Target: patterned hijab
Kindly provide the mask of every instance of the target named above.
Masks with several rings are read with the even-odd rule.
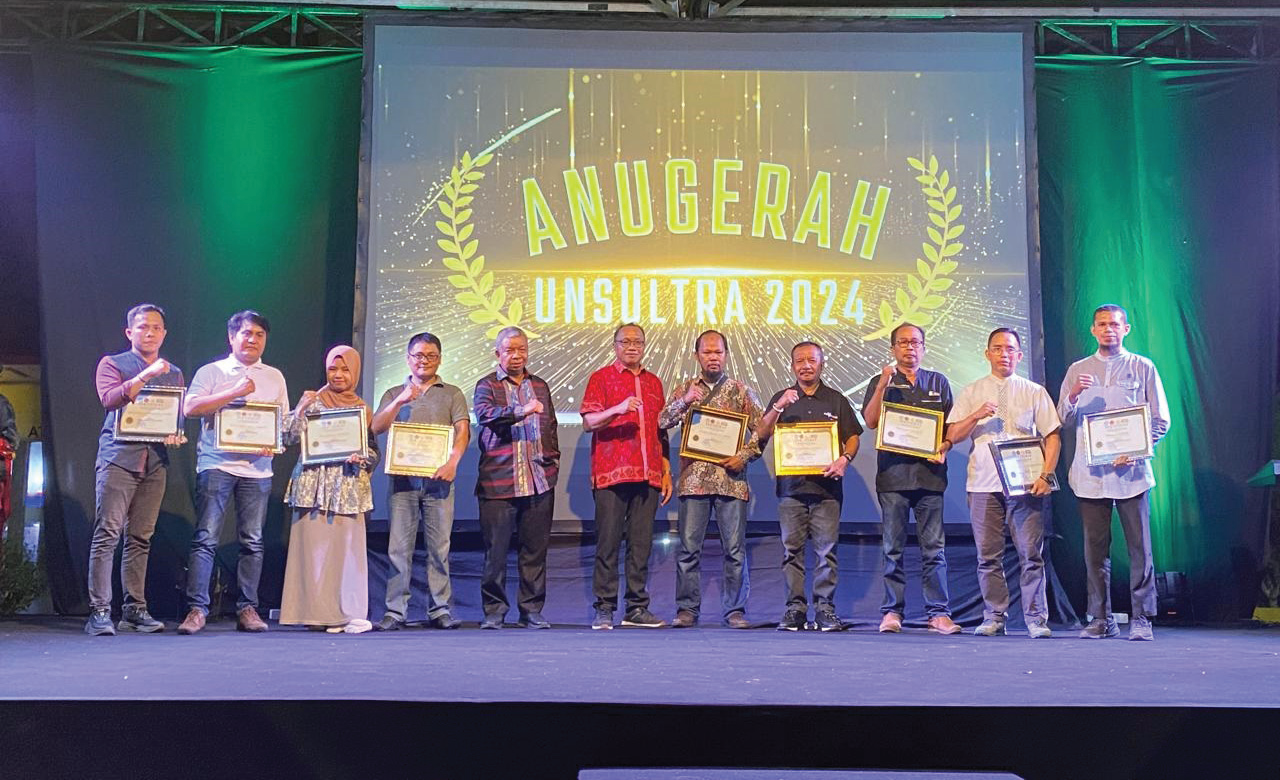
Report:
[[[325,363],[326,371],[338,361],[344,362],[352,374],[352,389],[340,393],[331,389],[327,383],[318,391],[318,396],[326,408],[343,408],[359,406],[365,406],[367,415],[372,413],[368,405],[353,389],[358,386],[361,367],[361,359],[359,353],[352,347],[345,345],[339,345],[332,348],[327,355]]]

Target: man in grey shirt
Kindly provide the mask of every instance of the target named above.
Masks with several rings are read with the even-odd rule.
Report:
[[[453,482],[458,464],[469,443],[469,420],[466,399],[458,387],[446,383],[437,375],[442,355],[441,343],[435,335],[423,332],[413,336],[408,343],[406,361],[410,374],[403,384],[385,390],[370,426],[374,434],[386,433],[394,422],[454,426],[454,438],[450,459],[431,477],[392,476],[389,509],[388,555],[392,565],[386,589],[386,614],[376,626],[377,630],[396,630],[404,624],[409,600],[414,547],[419,525],[423,527],[427,554],[428,616],[433,627],[456,630],[462,623],[450,614],[451,589],[448,560],[454,512]]]
[[[1133,616],[1129,633],[1130,640],[1153,640],[1150,616],[1155,613],[1157,600],[1149,516],[1149,492],[1156,483],[1148,460],[1131,460],[1122,456],[1109,465],[1089,466],[1083,426],[1076,424],[1076,449],[1068,480],[1078,498],[1083,530],[1090,621],[1079,637],[1095,640],[1119,635],[1110,607],[1110,558],[1112,506],[1117,510],[1130,561],[1130,584]],[[1071,364],[1062,383],[1058,411],[1064,425],[1075,423],[1078,417],[1108,410],[1147,404],[1150,410],[1153,443],[1158,442],[1169,429],[1169,409],[1158,372],[1150,359],[1124,350],[1123,342],[1130,330],[1127,312],[1119,305],[1107,304],[1095,309],[1091,331],[1099,346],[1097,353]]]

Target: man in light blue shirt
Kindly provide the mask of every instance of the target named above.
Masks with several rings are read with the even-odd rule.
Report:
[[[217,449],[217,411],[232,404],[249,402],[274,404],[280,407],[281,420],[290,403],[283,373],[261,362],[269,331],[269,321],[256,311],[242,311],[230,317],[227,326],[230,355],[200,368],[194,376],[183,405],[186,416],[201,418],[201,432],[197,444],[197,523],[189,559],[187,589],[188,613],[178,630],[180,634],[194,634],[204,627],[210,604],[209,586],[225,511],[231,499],[235,498],[237,535],[239,541],[237,617],[237,629],[258,633],[268,628],[258,613],[258,587],[263,561],[263,528],[271,489],[273,452],[270,448],[256,453],[231,452]]]
[[[1128,637],[1132,640],[1153,640],[1150,618],[1156,611],[1156,592],[1149,515],[1149,492],[1155,483],[1150,461],[1119,457],[1111,464],[1089,467],[1083,425],[1076,424],[1076,449],[1068,480],[1078,498],[1083,529],[1090,622],[1081,633],[1080,638],[1101,639],[1119,635],[1110,607],[1110,557],[1112,506],[1118,513],[1130,560],[1130,584],[1133,616]],[[1124,350],[1123,341],[1131,329],[1125,309],[1110,303],[1095,309],[1091,331],[1099,345],[1097,353],[1071,364],[1063,380],[1058,407],[1064,426],[1077,423],[1080,416],[1144,404],[1149,405],[1153,445],[1167,433],[1170,424],[1168,405],[1158,372],[1150,359]]]

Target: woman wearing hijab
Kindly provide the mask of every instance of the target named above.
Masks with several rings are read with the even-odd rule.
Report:
[[[375,438],[370,432],[367,459],[354,454],[344,462],[296,466],[287,489],[285,501],[294,508],[287,557],[280,622],[336,632],[361,633],[373,628],[367,619],[368,601],[365,514],[373,508],[370,475],[379,457]],[[361,368],[360,356],[352,347],[341,345],[329,350],[325,366],[327,383],[318,391],[307,391],[283,423],[287,442],[299,441],[306,413],[328,409],[369,407],[355,392]]]

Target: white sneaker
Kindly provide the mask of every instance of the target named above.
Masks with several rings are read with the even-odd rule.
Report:
[[[367,632],[372,630],[373,626],[371,622],[365,619],[354,619],[341,629],[343,633],[352,634],[357,634]]]
[[[974,629],[973,634],[977,636],[994,636],[1006,634],[1006,627],[1004,621],[991,619],[987,619]]]
[[[1034,620],[1027,623],[1028,634],[1030,638],[1034,639],[1041,638],[1048,638],[1052,636],[1052,632],[1044,619]]]

